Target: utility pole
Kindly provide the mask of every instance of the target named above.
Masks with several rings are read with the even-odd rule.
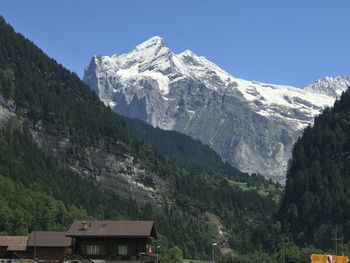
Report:
[[[285,240],[283,236],[282,243],[282,255],[283,255],[282,259],[282,263],[285,263]]]
[[[217,243],[213,243],[212,246],[212,262],[215,262],[215,246],[217,246]]]
[[[281,258],[281,263],[284,263],[284,259],[285,261],[284,256],[284,237],[282,237],[282,243]]]
[[[307,249],[308,245],[306,241],[305,244],[305,255],[306,255],[305,259],[305,263],[309,262],[308,261],[308,256]]]
[[[284,238],[286,237],[282,237],[282,249],[281,258],[281,262],[284,263],[286,262],[286,246],[293,243],[294,242],[290,242],[288,237]]]
[[[337,231],[336,229],[335,236],[335,245],[336,255],[338,255],[338,240],[337,235]]]
[[[36,231],[34,231],[34,260],[36,260]]]
[[[343,236],[339,239],[341,240],[341,244],[342,256],[344,256],[344,252],[343,248],[344,246],[343,241],[344,243],[344,237]]]
[[[159,262],[159,250],[160,246],[158,246],[156,247],[157,251],[157,255],[156,253],[157,258],[156,259],[157,263]]]
[[[337,232],[337,228],[336,226],[335,235],[334,233],[334,238],[330,239],[335,241],[335,254],[338,255],[338,241],[340,241],[341,239],[342,243],[342,255],[343,253],[343,236],[342,238],[338,238]]]

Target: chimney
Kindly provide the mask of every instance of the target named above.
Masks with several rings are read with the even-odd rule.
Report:
[[[86,221],[83,221],[82,224],[82,230],[86,230],[88,226]]]

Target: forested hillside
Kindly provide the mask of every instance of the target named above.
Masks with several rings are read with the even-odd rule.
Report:
[[[1,17],[0,22],[0,179],[0,232],[4,234],[25,234],[32,230],[64,229],[75,219],[87,218],[108,219],[154,219],[160,235],[160,241],[164,247],[179,246],[187,257],[204,258],[211,254],[211,242],[218,241],[222,245],[244,253],[257,248],[256,241],[259,237],[258,226],[270,223],[278,205],[269,195],[262,195],[252,188],[244,190],[231,184],[232,180],[244,181],[254,185],[255,179],[264,184],[272,184],[259,177],[248,177],[222,162],[211,150],[187,137],[181,137],[175,133],[167,134],[167,139],[163,133],[149,134],[152,139],[158,137],[161,142],[171,142],[172,151],[163,148],[136,132],[130,132],[131,121],[125,121],[102,104],[99,99],[79,78],[51,59],[32,43],[16,32]],[[225,236],[221,239],[210,223],[214,219],[222,225]],[[143,189],[129,186],[127,181],[137,175],[141,178],[137,183],[147,186]],[[150,188],[154,189],[148,199],[142,200],[137,194]],[[114,160],[118,161],[117,173],[105,164],[115,164]],[[189,145],[192,150],[177,148],[184,143]],[[128,189],[133,190],[127,197]]]
[[[279,213],[279,218],[285,231],[290,233],[295,241],[301,245],[307,242],[325,248],[334,247],[334,237],[344,237],[344,242],[348,242],[350,238],[350,127],[350,93],[348,89],[335,104],[333,108],[328,108],[315,119],[314,127],[308,127],[295,145],[287,176],[285,193]]]

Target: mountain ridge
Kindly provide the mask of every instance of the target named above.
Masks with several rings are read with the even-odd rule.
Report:
[[[311,88],[301,89],[289,86],[268,84],[236,78],[204,57],[198,56],[189,50],[176,54],[165,46],[165,41],[159,37],[154,37],[137,46],[128,53],[119,55],[94,57],[85,71],[83,81],[96,91],[102,101],[116,112],[122,115],[139,119],[166,130],[175,130],[200,140],[214,149],[224,159],[240,170],[250,173],[258,173],[278,181],[283,181],[292,146],[303,129],[312,123],[314,116],[320,113],[323,108],[332,105],[336,98],[320,92],[318,93],[307,91]],[[345,83],[338,90],[345,90]],[[338,82],[342,83],[346,81],[338,78]]]

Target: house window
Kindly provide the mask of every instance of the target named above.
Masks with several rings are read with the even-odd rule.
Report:
[[[127,249],[127,245],[119,245],[118,248],[118,254],[121,255],[127,255],[128,253]]]
[[[84,254],[89,255],[97,255],[104,254],[104,247],[103,245],[99,245],[96,244],[92,245],[86,245],[86,250]]]

